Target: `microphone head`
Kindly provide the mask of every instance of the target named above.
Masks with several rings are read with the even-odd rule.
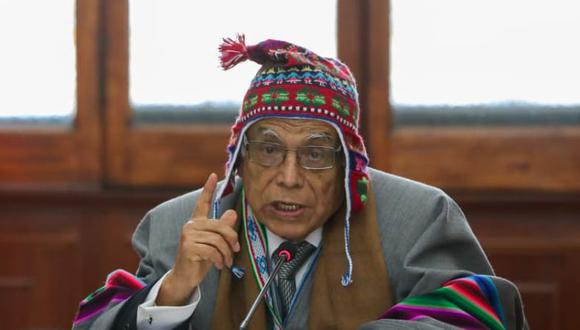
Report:
[[[288,262],[293,259],[293,257],[296,252],[296,246],[288,241],[287,241],[282,243],[278,252],[278,256],[285,259],[285,262]]]

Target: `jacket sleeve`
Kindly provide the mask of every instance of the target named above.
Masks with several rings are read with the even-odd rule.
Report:
[[[450,280],[441,287],[429,293],[407,298],[394,306],[384,313],[376,325],[382,326],[367,329],[389,329],[388,325],[405,321],[413,322],[419,330],[423,326],[427,329],[436,328],[445,329],[449,328],[490,329],[498,330],[507,329],[526,329],[527,325],[524,319],[520,296],[517,289],[511,282],[498,277],[483,275],[473,275]]]
[[[393,307],[383,314],[379,320],[366,323],[358,329],[363,330],[400,329],[475,329],[529,329],[524,316],[522,302],[517,289],[512,283],[502,278],[490,276],[479,276],[475,275],[467,278],[456,279],[431,293],[408,298]],[[472,287],[473,292],[467,288],[473,285],[460,282],[473,282],[482,280],[490,282],[483,286],[491,284],[492,288]],[[495,293],[497,297],[493,297]]]
[[[449,329],[458,328],[491,329],[527,329],[520,296],[515,284],[495,276],[485,254],[458,205],[448,196],[438,189],[409,183],[404,183],[396,189],[391,189],[388,194],[393,204],[377,211],[381,228],[383,249],[396,304],[380,316],[379,320],[365,324],[360,329]]]

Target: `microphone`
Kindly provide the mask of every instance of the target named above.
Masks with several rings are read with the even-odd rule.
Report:
[[[269,287],[272,281],[281,267],[283,263],[288,262],[292,259],[296,251],[296,247],[292,244],[287,241],[282,243],[277,254],[280,257],[276,263],[272,272],[269,277],[264,286],[254,301],[251,307],[246,316],[240,325],[240,329],[242,330],[246,329],[249,323],[250,319],[253,315],[259,303],[265,294]]]

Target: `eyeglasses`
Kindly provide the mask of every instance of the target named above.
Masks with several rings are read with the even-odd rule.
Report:
[[[285,160],[286,156],[289,151],[295,151],[300,166],[305,169],[312,170],[316,170],[329,169],[334,167],[336,160],[336,155],[341,149],[341,145],[337,148],[322,146],[303,146],[292,149],[280,144],[256,141],[248,141],[244,140],[244,147],[246,148],[250,160],[264,166],[271,167],[280,165]]]

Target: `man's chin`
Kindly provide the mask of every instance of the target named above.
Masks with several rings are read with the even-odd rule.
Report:
[[[276,214],[274,214],[267,212],[263,212],[263,218],[258,215],[258,220],[270,230],[271,232],[284,239],[292,241],[301,241],[310,233],[308,226],[309,220],[308,215],[304,214],[299,217],[281,217]]]
[[[309,233],[303,227],[297,228],[287,228],[293,225],[285,224],[281,226],[274,225],[270,226],[266,225],[267,228],[273,233],[282,238],[286,240],[293,241],[302,241]]]

